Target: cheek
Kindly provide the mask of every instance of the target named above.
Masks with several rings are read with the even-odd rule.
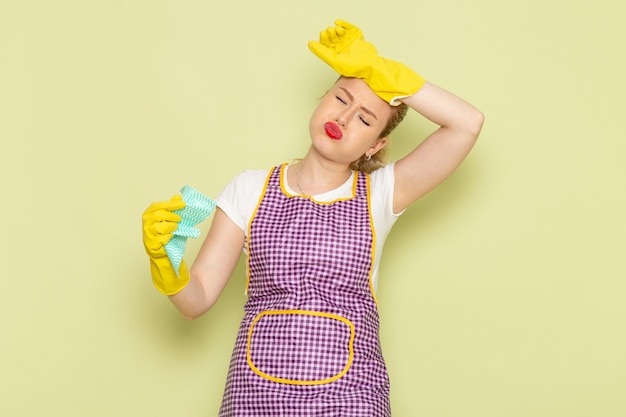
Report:
[[[353,132],[352,138],[354,139],[353,146],[357,153],[361,153],[361,154],[365,152],[376,144],[378,140],[378,135],[373,133],[371,130],[364,132]]]
[[[328,105],[323,101],[318,104],[318,105],[313,111],[310,119],[311,121],[315,120],[320,121],[320,120],[324,120],[329,117],[330,109]]]
[[[378,124],[373,125],[369,126],[364,125],[359,120],[359,123],[355,123],[358,129],[359,134],[364,141],[371,144],[375,143],[379,139],[381,134],[384,129],[384,127]]]

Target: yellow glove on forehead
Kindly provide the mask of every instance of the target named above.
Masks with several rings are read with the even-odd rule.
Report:
[[[425,84],[425,80],[405,65],[379,56],[375,46],[365,40],[361,31],[357,26],[342,20],[337,20],[334,27],[330,27],[320,33],[319,41],[310,41],[308,45],[311,51],[337,72],[343,76],[363,79],[378,96],[392,105],[400,104],[399,100],[408,97],[418,91]]]
[[[329,48],[342,49],[351,44],[355,39],[364,40],[362,32],[359,28],[352,24],[342,20],[335,20],[336,27],[328,27],[327,29],[320,32],[319,43]]]

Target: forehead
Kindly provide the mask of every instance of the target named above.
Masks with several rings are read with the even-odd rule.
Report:
[[[391,106],[386,102],[375,94],[373,90],[367,85],[364,80],[356,78],[346,78],[342,77],[335,83],[334,88],[337,89],[344,89],[350,93],[355,100],[359,101],[361,105],[365,106],[378,115],[385,116],[391,114]]]

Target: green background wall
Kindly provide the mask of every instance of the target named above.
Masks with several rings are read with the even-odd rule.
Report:
[[[0,6],[0,171],[1,191],[0,416],[216,416],[243,300],[244,266],[241,261],[222,298],[208,315],[187,323],[152,286],[141,241],[140,215],[150,202],[166,199],[187,183],[214,197],[236,173],[248,168],[264,168],[302,156],[308,147],[308,116],[336,74],[309,52],[305,43],[337,17],[357,23],[383,55],[405,62],[427,78],[467,99],[486,113],[486,123],[476,148],[456,175],[405,213],[388,239],[379,288],[383,346],[391,376],[394,415],[453,417],[623,417],[626,413],[626,267],[624,262],[626,223],[626,138],[624,122],[626,87],[626,5],[619,0],[435,1],[296,1],[2,0]],[[412,113],[393,136],[392,153],[395,158],[410,150],[434,127]],[[187,259],[193,259],[201,241],[188,244]]]

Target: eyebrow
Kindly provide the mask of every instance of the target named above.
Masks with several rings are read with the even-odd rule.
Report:
[[[376,116],[372,111],[367,108],[363,106],[360,106],[361,109],[366,113],[370,115],[375,119],[378,120],[378,119]],[[342,90],[343,90],[350,100],[353,101],[354,99],[353,95],[346,89],[343,87],[338,87]]]

